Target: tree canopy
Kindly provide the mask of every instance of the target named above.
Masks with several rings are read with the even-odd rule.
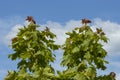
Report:
[[[32,17],[28,16],[26,20],[27,20],[31,23],[27,26],[22,27],[24,28],[20,28],[18,34],[12,40],[12,48],[14,51],[15,52],[11,54],[10,53],[8,57],[12,60],[17,60],[19,61],[17,65],[17,71],[8,71],[8,75],[5,78],[5,80],[115,80],[113,79],[115,78],[110,75],[99,76],[97,75],[97,71],[98,69],[105,70],[106,68],[105,64],[108,64],[108,61],[104,60],[107,55],[107,53],[105,49],[102,47],[105,45],[103,44],[108,42],[108,39],[105,34],[102,28],[97,28],[95,29],[97,30],[93,31],[90,26],[87,25],[87,23],[91,23],[91,21],[90,20],[82,19],[85,21],[82,21],[83,25],[84,26],[78,27],[77,27],[70,32],[66,32],[66,35],[68,35],[68,37],[63,45],[59,45],[54,43],[55,42],[54,39],[56,36],[55,34],[51,32],[49,28],[47,27],[43,30],[38,30],[37,28],[41,26],[39,25],[37,25],[35,21],[34,21]],[[55,61],[56,57],[53,51],[56,50],[60,49],[60,48],[64,51],[61,63],[61,67],[62,66],[66,67],[66,70],[62,71],[57,71],[57,74],[55,74],[55,70],[51,65],[50,63]]]

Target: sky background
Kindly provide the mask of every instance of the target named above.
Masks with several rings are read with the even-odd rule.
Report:
[[[106,71],[99,71],[98,75],[99,74],[108,74],[112,71],[113,71],[117,74],[116,79],[116,80],[120,80],[120,32],[120,1],[118,0],[50,0],[30,0],[0,0],[0,65],[0,80],[4,80],[3,78],[7,75],[7,71],[10,70],[15,70],[17,66],[16,63],[16,61],[12,61],[9,59],[8,58],[8,54],[13,52],[12,51],[12,50],[9,45],[10,45],[10,39],[14,37],[17,33],[18,32],[18,28],[22,27],[22,26],[27,24],[26,20],[25,22],[26,16],[33,16],[37,23],[41,25],[41,28],[44,28],[46,26],[50,27],[51,31],[52,31],[58,36],[56,40],[56,43],[61,44],[63,44],[65,40],[66,35],[64,33],[73,29],[77,26],[79,27],[83,24],[81,24],[81,20],[82,18],[86,18],[92,20],[92,24],[89,25],[94,29],[97,27],[101,27],[105,31],[106,35],[109,39],[109,41],[107,45],[106,43],[104,48],[108,51],[108,56],[105,58],[110,62],[108,63]],[[58,63],[59,63],[62,56],[61,55],[62,51],[56,51],[57,57],[57,59],[54,65],[55,69],[62,70]]]

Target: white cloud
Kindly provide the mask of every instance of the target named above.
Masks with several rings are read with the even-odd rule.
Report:
[[[13,26],[11,30],[5,38],[5,41],[3,41],[7,44],[9,44],[10,43],[12,38],[16,36],[19,31],[19,28],[24,27],[21,25],[15,25],[14,28]]]
[[[116,75],[116,80],[120,80],[120,73]]]
[[[56,42],[56,43],[61,44],[63,44],[64,43],[67,36],[65,33],[69,31],[70,31],[76,27],[80,27],[81,25],[81,21],[78,21],[72,20],[68,22],[64,25],[59,24],[61,23],[49,21],[45,24],[42,24],[41,26],[42,28],[46,26],[48,26],[53,33],[57,35]]]
[[[109,55],[113,56],[117,56],[120,55],[120,44],[119,39],[120,41],[120,34],[119,36],[120,32],[120,24],[118,24],[113,22],[107,21],[103,21],[100,19],[95,19],[93,22],[92,26],[93,30],[95,27],[99,27],[103,28],[103,29],[106,34],[106,35],[109,39],[108,45],[107,43],[105,46],[106,50],[107,50]],[[81,25],[81,20],[71,20],[67,22],[65,22],[67,23],[63,25],[57,22],[55,22],[49,21],[45,23],[47,24],[40,24],[41,26],[40,28],[42,29],[47,26],[49,27],[51,31],[57,35],[56,42],[56,43],[61,44],[63,44],[65,41],[65,39],[67,36],[65,33],[69,31],[70,31],[76,27],[80,27],[82,24]],[[8,32],[8,35],[6,35],[6,41],[9,41],[11,37],[12,39],[13,35],[14,37],[18,31],[17,29],[22,26],[20,25],[15,25],[17,26],[12,27],[11,31]],[[27,22],[26,24],[28,24]]]
[[[19,24],[23,22],[22,18],[18,16],[13,16],[15,17],[9,17],[3,18],[5,19],[0,18],[0,44],[3,44],[6,39],[7,38],[5,38],[8,33],[9,33],[11,29],[15,24]],[[14,33],[13,32],[13,34],[14,34]]]
[[[12,27],[8,33],[4,38],[5,39],[4,42],[5,44],[10,45],[11,41],[11,39],[15,37],[19,31],[19,29],[23,27],[24,26],[26,26],[30,23],[27,21],[26,20],[22,26],[22,24],[18,24]]]
[[[109,41],[107,45],[105,45],[105,47],[107,50],[109,54],[110,55],[114,56],[118,56],[119,55],[120,57],[120,41],[119,43],[120,37],[120,24],[115,23],[113,22],[107,21],[103,21],[100,19],[95,19],[94,22],[94,27],[99,27],[103,28],[103,29],[106,34],[106,35],[109,39]]]
[[[107,48],[107,49],[110,53],[117,52],[116,55],[120,50],[119,51],[120,47],[119,42],[120,38],[120,34],[119,36],[120,32],[120,26],[119,24],[108,21],[103,21],[100,19],[95,19],[93,24],[92,25],[93,27],[91,28],[98,27],[104,28],[102,29],[104,30],[106,34],[109,39],[109,41],[106,48]],[[49,21],[45,23],[47,24],[40,24],[41,26],[40,28],[42,29],[46,27],[47,26],[49,27],[51,31],[57,35],[56,43],[63,44],[64,40],[65,42],[66,35],[65,33],[69,31],[70,31],[76,27],[80,27],[82,24],[81,25],[81,20],[71,20],[67,22],[65,23],[67,24],[63,25],[57,22],[55,22]],[[17,29],[23,25],[17,25],[13,27],[12,28],[10,32],[9,30],[9,34],[5,37],[9,39],[11,37],[15,36],[18,31]],[[28,24],[27,22],[26,24]]]
[[[113,56],[117,56],[120,55],[120,41],[119,43],[120,37],[120,24],[115,23],[113,22],[107,21],[103,21],[100,19],[95,19],[93,24],[92,25],[93,30],[95,27],[99,27],[103,28],[104,32],[105,32],[107,37],[109,38],[109,42],[106,44],[105,45],[106,50],[107,50],[109,55]],[[57,43],[62,44],[64,43],[66,37],[67,37],[65,33],[66,32],[70,31],[76,27],[80,27],[82,24],[81,25],[81,20],[76,20],[78,21],[74,20],[71,20],[67,22],[66,23],[65,25],[61,25],[60,23],[49,21],[45,24],[41,26],[43,27],[47,26],[50,27],[51,31],[55,33],[57,36],[57,40],[56,38]]]

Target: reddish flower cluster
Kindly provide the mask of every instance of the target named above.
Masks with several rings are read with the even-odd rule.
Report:
[[[85,19],[82,19],[82,24],[86,24],[85,25],[88,23],[91,23],[91,21],[87,19],[83,18]]]
[[[25,19],[29,22],[33,22],[35,25],[36,23],[32,16],[27,16],[27,19]]]

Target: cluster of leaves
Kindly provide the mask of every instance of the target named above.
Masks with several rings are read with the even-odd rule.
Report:
[[[19,59],[19,62],[17,67],[18,69],[18,71],[12,71],[14,72],[9,71],[9,73],[5,79],[6,80],[37,80],[44,80],[51,79],[54,74],[54,69],[51,67],[50,62],[54,62],[55,58],[55,55],[52,54],[53,51],[58,49],[60,46],[56,44],[54,44],[54,40],[53,39],[57,36],[51,32],[50,31],[48,27],[46,27],[46,29],[42,31],[40,31],[35,28],[39,27],[35,24],[31,23],[28,26],[28,27],[21,28],[19,32],[16,37],[12,39],[12,49],[13,49],[15,53],[9,55],[9,58],[13,60]]]
[[[96,80],[115,80],[115,78],[113,76],[109,75],[105,75],[103,76],[99,76],[94,79]]]
[[[96,28],[96,29],[95,33],[90,27],[91,26],[86,26],[86,25],[79,28],[77,27],[71,32],[67,32],[68,38],[66,38],[66,42],[61,46],[62,48],[64,51],[62,60],[61,65],[66,67],[66,70],[62,71],[63,72],[58,71],[58,75],[55,75],[55,71],[53,67],[52,67],[50,63],[55,61],[55,54],[53,54],[54,49],[55,50],[58,50],[60,47],[60,45],[58,45],[54,43],[54,38],[57,36],[51,32],[47,26],[45,30],[37,30],[38,25],[34,24],[35,23],[30,23],[27,27],[21,28],[19,32],[16,37],[12,39],[12,48],[14,51],[14,53],[9,55],[9,58],[13,60],[19,60],[17,67],[19,69],[16,71],[8,71],[8,75],[5,78],[5,80],[111,80],[113,79],[109,76],[97,76],[97,69],[105,70],[106,68],[105,64],[108,63],[104,58],[106,57],[107,53],[103,46],[104,43],[107,43],[108,39],[105,35],[105,34],[101,28]]]
[[[61,65],[66,67],[68,68],[64,71],[58,74],[62,75],[61,76],[65,75],[65,79],[61,79],[64,80],[94,80],[97,75],[96,76],[97,72],[96,74],[97,69],[100,69],[105,70],[106,68],[105,64],[108,63],[105,59],[104,61],[104,59],[107,54],[106,50],[104,50],[102,42],[103,43],[107,43],[107,39],[108,40],[101,28],[97,28],[96,31],[97,32],[93,32],[91,28],[88,26],[83,26],[79,28],[78,27],[76,28],[71,32],[65,33],[69,36],[66,40],[65,44],[63,45],[64,55],[63,53],[63,58],[61,64]],[[62,78],[64,78],[63,76]]]

